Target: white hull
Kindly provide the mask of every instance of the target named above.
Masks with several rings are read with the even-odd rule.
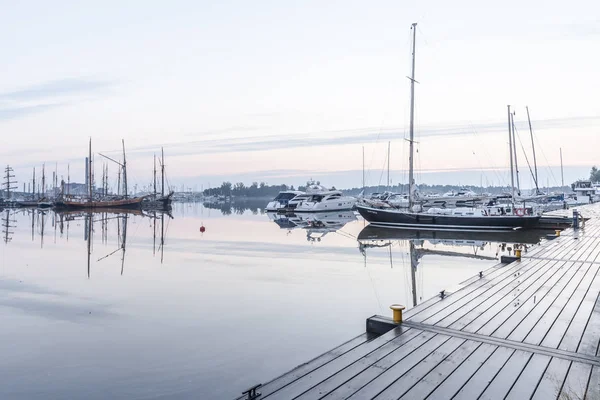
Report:
[[[353,197],[344,197],[336,199],[330,200],[326,200],[319,202],[305,201],[299,204],[292,212],[315,212],[334,211],[351,210],[354,206],[357,200]]]

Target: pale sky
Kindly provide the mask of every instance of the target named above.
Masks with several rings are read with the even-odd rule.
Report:
[[[596,1],[419,1],[256,1],[206,1],[2,2],[0,9],[0,46],[3,55],[0,78],[0,162],[14,166],[20,187],[31,178],[31,168],[45,163],[50,172],[56,163],[62,176],[70,162],[72,180],[82,180],[88,138],[92,138],[94,151],[117,155],[122,137],[128,149],[131,182],[143,186],[151,180],[152,154],[164,146],[170,183],[197,188],[225,180],[249,182],[262,179],[270,183],[302,183],[312,176],[337,187],[361,186],[363,145],[369,184],[378,184],[386,162],[387,142],[392,140],[392,182],[406,180],[409,94],[411,23],[417,21],[416,128],[419,151],[417,161],[420,183],[507,184],[508,154],[506,104],[514,105],[521,140],[532,161],[525,106],[530,107],[542,183],[559,184],[559,147],[563,149],[566,183],[586,175],[591,165],[599,163],[600,106],[600,3]],[[519,149],[521,175],[525,187],[532,182],[523,155]]]

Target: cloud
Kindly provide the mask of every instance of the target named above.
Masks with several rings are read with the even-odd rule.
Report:
[[[114,82],[104,81],[99,81],[75,79],[62,79],[38,84],[17,90],[8,92],[0,93],[0,100],[19,101],[28,101],[60,96],[95,92],[99,90],[107,88],[115,84]]]
[[[16,90],[0,93],[0,120],[9,120],[23,117],[67,105],[72,104],[75,98],[84,95],[96,94],[116,84],[115,82],[76,79],[62,79],[33,85]]]
[[[202,154],[212,154],[238,152],[249,152],[282,149],[355,144],[362,144],[400,139],[406,136],[403,130],[396,128],[381,129],[375,128],[361,128],[363,129],[309,132],[294,134],[284,134],[242,137],[223,137],[164,144],[163,148],[168,149],[169,157]],[[417,131],[416,136],[420,138],[441,136],[450,137],[478,134],[489,134],[507,131],[507,122],[483,123],[425,127]],[[533,121],[534,127],[534,132],[549,129],[569,128],[589,126],[600,122],[600,117],[594,116],[551,119]],[[128,153],[132,153],[149,156],[156,152],[156,146],[144,146],[128,149]],[[529,128],[526,120],[515,124],[519,132],[528,132]]]

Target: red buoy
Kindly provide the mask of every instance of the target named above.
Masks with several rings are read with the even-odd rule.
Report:
[[[206,228],[202,225],[200,228],[200,232],[203,233],[205,232]]]

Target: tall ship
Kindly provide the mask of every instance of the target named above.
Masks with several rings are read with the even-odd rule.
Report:
[[[105,189],[100,193],[94,193],[93,182],[92,154],[91,139],[89,140],[89,153],[87,169],[88,192],[87,196],[79,197],[64,195],[55,203],[57,208],[87,209],[106,208],[136,209],[140,208],[145,196],[135,197],[130,197],[128,193],[127,180],[126,158],[125,151],[124,140],[122,141],[123,147],[123,158],[122,162],[117,161],[109,157],[103,156],[118,164],[122,170],[123,184],[123,195],[109,195]]]
[[[511,205],[493,205],[469,208],[430,208],[425,212],[422,205],[416,202],[416,190],[414,178],[414,113],[416,28],[417,24],[413,23],[411,28],[413,32],[412,53],[411,90],[410,102],[409,179],[408,208],[389,207],[381,208],[367,204],[357,204],[357,210],[369,223],[375,226],[413,229],[458,230],[501,230],[528,229],[536,227],[541,216],[531,207],[516,207],[514,203],[515,196],[514,189],[513,156],[512,143],[514,133],[512,129],[512,114],[508,105],[508,114],[509,146],[511,162],[511,184],[513,192]]]

